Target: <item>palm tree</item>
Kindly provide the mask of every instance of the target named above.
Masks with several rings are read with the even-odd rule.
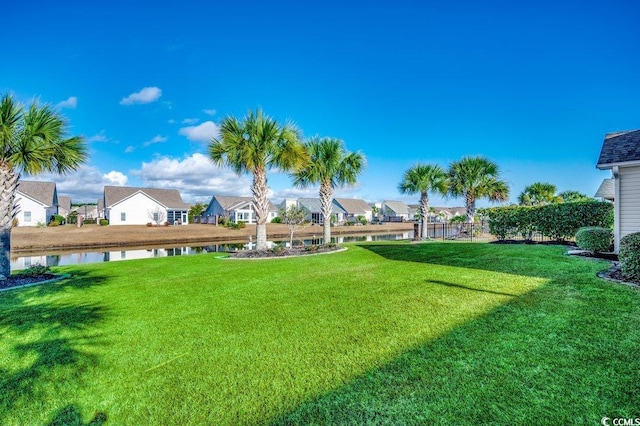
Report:
[[[269,209],[267,171],[272,168],[277,168],[284,171],[294,171],[307,164],[308,158],[304,145],[300,142],[300,131],[293,123],[287,122],[281,126],[259,108],[256,112],[250,111],[241,121],[231,116],[224,118],[220,126],[220,138],[213,138],[208,147],[211,160],[215,165],[225,165],[231,167],[238,175],[246,173],[254,175],[251,187],[256,218],[256,250],[266,250],[267,246],[266,231],[266,222]]]
[[[343,142],[339,139],[314,137],[305,144],[310,160],[306,167],[293,174],[294,183],[296,187],[304,188],[320,183],[319,193],[321,205],[321,211],[323,218],[323,226],[324,244],[329,244],[331,240],[331,214],[334,189],[346,185],[354,185],[357,181],[357,177],[364,168],[365,158],[362,154],[349,152],[345,150]]]
[[[563,200],[560,197],[556,195],[556,186],[550,183],[536,182],[525,188],[518,198],[519,204],[528,206],[537,205],[541,205],[559,202]]]
[[[475,157],[465,157],[460,160],[451,164],[449,170],[449,194],[454,197],[461,196],[465,198],[467,221],[469,223],[473,223],[475,218],[477,199],[486,198],[493,202],[500,201],[506,201],[509,196],[509,188],[506,182],[500,179],[499,169],[497,164],[481,156]]]
[[[446,194],[448,188],[447,175],[444,169],[437,165],[425,164],[417,164],[406,171],[401,182],[398,187],[399,192],[403,194],[411,194],[420,193],[420,209],[419,211],[422,223],[421,236],[422,240],[427,238],[427,229],[428,215],[430,211],[428,194],[430,191],[442,194]]]
[[[586,195],[586,194],[573,190],[568,190],[562,192],[558,194],[558,197],[564,202],[572,202],[589,200],[591,198]]]
[[[19,213],[14,201],[21,174],[35,175],[45,172],[64,174],[78,168],[87,158],[87,148],[83,137],[67,137],[68,127],[66,119],[48,105],[41,105],[35,101],[26,108],[14,100],[13,96],[6,94],[0,101],[0,244],[2,252],[0,260],[0,274],[7,278],[10,274],[10,254],[11,232],[14,217]]]

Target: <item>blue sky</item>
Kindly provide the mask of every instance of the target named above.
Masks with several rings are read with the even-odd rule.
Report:
[[[187,202],[208,201],[213,194],[249,195],[250,179],[211,165],[206,156],[207,140],[214,135],[221,119],[228,115],[240,116],[258,107],[280,121],[292,119],[306,135],[341,137],[349,150],[363,152],[368,163],[356,187],[340,190],[337,195],[359,197],[372,202],[395,198],[415,203],[417,197],[401,196],[396,189],[404,171],[419,161],[447,165],[465,155],[483,155],[497,162],[510,186],[512,202],[527,185],[539,180],[555,184],[560,191],[572,189],[592,195],[608,173],[594,168],[605,133],[640,128],[640,28],[637,24],[640,8],[637,1],[459,1],[455,2],[377,1],[269,2],[124,2],[12,2],[3,6],[2,51],[0,62],[0,93],[10,92],[25,103],[35,98],[58,106],[71,123],[73,133],[86,136],[91,150],[90,162],[75,173],[61,177],[39,176],[57,181],[59,194],[71,194],[74,201],[94,201],[105,184],[178,188]],[[287,175],[272,173],[268,179],[275,199],[317,193],[293,188]],[[463,200],[432,197],[432,205],[463,205]]]

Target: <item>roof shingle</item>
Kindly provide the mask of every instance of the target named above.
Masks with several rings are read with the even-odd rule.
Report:
[[[105,186],[104,189],[106,207],[109,208],[115,204],[133,195],[138,192],[142,192],[159,203],[170,209],[178,209],[185,210],[190,209],[188,205],[184,203],[178,190],[174,189],[140,188],[132,187]]]
[[[54,204],[56,186],[54,182],[30,181],[19,181],[17,190],[23,194],[32,198],[46,206],[52,207]]]
[[[640,161],[640,130],[614,133],[606,135],[599,158],[597,165],[598,168],[605,169],[612,165],[620,163]]]

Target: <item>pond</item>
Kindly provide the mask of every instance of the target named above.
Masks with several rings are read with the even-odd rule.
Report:
[[[51,251],[32,253],[27,253],[11,258],[11,270],[21,270],[34,265],[57,266],[91,263],[97,263],[127,260],[190,255],[207,253],[245,251],[255,249],[255,241],[231,241],[208,244],[155,246],[139,248],[124,247],[120,248],[116,247],[105,249],[90,249],[74,251]],[[384,234],[353,235],[332,237],[332,242],[340,243],[393,240],[404,240],[413,238],[413,231]],[[306,239],[294,239],[294,244],[304,243],[306,245],[322,244],[323,238],[308,238]],[[288,246],[288,241],[268,241],[269,249],[278,245]]]

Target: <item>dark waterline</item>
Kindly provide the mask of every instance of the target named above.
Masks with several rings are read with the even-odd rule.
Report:
[[[11,259],[11,270],[21,270],[37,264],[47,266],[60,266],[80,264],[163,257],[191,255],[207,253],[222,253],[255,249],[255,242],[251,241],[247,242],[238,241],[209,244],[205,245],[190,245],[165,247],[156,245],[145,248],[130,248],[130,247],[75,251],[49,251],[29,254]],[[404,240],[413,238],[413,231],[408,231],[399,233],[381,234],[353,235],[332,237],[332,242],[342,243],[393,240]],[[323,244],[323,238],[308,238],[304,240],[294,239],[294,245],[302,242],[306,245]],[[270,248],[279,245],[288,245],[288,241],[279,241],[275,242],[268,242]]]

